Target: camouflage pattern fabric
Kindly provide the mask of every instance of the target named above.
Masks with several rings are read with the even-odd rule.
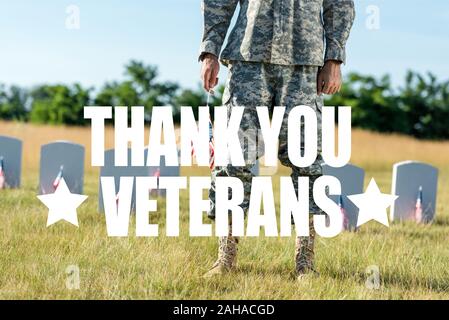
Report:
[[[256,159],[262,155],[263,148],[254,148],[255,144],[259,142],[257,134],[247,134],[248,131],[260,128],[256,108],[258,106],[266,106],[270,108],[276,108],[276,106],[285,106],[286,108],[279,136],[278,158],[282,164],[292,169],[291,175],[297,194],[298,190],[297,180],[299,176],[309,176],[309,200],[310,216],[308,237],[296,237],[295,258],[296,271],[299,276],[313,270],[315,231],[313,227],[313,214],[323,214],[322,210],[313,202],[313,185],[316,179],[322,175],[321,138],[321,121],[323,101],[321,96],[317,95],[316,81],[319,68],[312,66],[286,66],[251,62],[233,61],[229,66],[229,74],[223,97],[223,105],[228,108],[228,118],[234,106],[245,107],[242,120],[240,124],[240,135],[247,138],[241,140],[241,146],[245,156],[246,166],[237,166],[215,167],[212,173],[212,183],[209,195],[211,206],[208,216],[213,219],[215,215],[215,179],[219,176],[228,176],[240,178],[244,185],[244,201],[241,206],[246,214],[248,209],[253,175],[251,169]],[[318,156],[316,160],[310,167],[298,168],[289,161],[287,140],[288,134],[287,117],[293,108],[301,105],[306,105],[311,107],[315,110],[318,122]],[[207,277],[229,269],[235,262],[237,238],[230,236],[219,238],[219,258],[211,270],[206,275]],[[249,149],[256,151],[255,157],[249,155]],[[301,149],[305,138],[301,137]],[[302,122],[297,125],[304,126]],[[304,130],[300,130],[302,135]]]
[[[239,3],[240,9],[235,26],[230,34],[227,45],[221,55],[222,62],[227,65],[231,61],[244,61],[261,62],[284,65],[305,65],[322,66],[324,61],[331,60],[346,61],[345,47],[355,16],[354,4],[353,0],[203,0],[202,5],[204,20],[204,29],[200,52],[200,58],[205,53],[210,53],[219,56],[233,15]]]
[[[212,277],[216,275],[222,274],[230,271],[235,267],[236,263],[238,247],[238,243],[239,241],[238,237],[232,236],[232,226],[230,223],[228,231],[228,236],[223,237],[219,237],[218,246],[218,257],[217,259],[211,268],[204,276],[206,278]]]
[[[251,154],[250,150],[256,149],[256,156],[245,156],[246,166],[216,166],[212,172],[212,185],[208,195],[212,205],[208,215],[212,220],[215,216],[215,178],[222,176],[238,177],[243,183],[245,195],[244,200],[241,206],[246,214],[248,208],[253,175],[251,169],[256,159],[262,155],[263,148],[254,148],[258,135],[246,132],[260,128],[256,108],[258,106],[266,106],[270,108],[276,108],[276,106],[285,106],[286,108],[282,125],[279,136],[278,158],[282,164],[292,169],[291,175],[297,192],[297,177],[302,176],[308,176],[310,180],[310,191],[316,178],[322,175],[321,138],[321,115],[323,103],[322,97],[317,95],[316,81],[319,68],[311,66],[285,66],[251,62],[233,61],[229,67],[229,75],[223,97],[223,105],[227,107],[229,116],[234,105],[245,107],[240,127],[240,135],[248,139],[241,139],[241,146],[245,155]],[[311,107],[315,110],[318,122],[318,156],[314,164],[306,168],[298,168],[289,161],[287,140],[288,128],[287,122],[289,113],[293,108],[302,105],[306,105]],[[310,213],[322,213],[313,200],[313,192],[310,193]],[[304,140],[301,136],[302,148]],[[301,130],[302,135],[305,130]],[[303,126],[303,123],[297,124]]]
[[[309,237],[296,237],[295,248],[295,270],[298,275],[304,274],[314,270],[314,254],[315,230],[313,224],[313,215],[309,215]]]

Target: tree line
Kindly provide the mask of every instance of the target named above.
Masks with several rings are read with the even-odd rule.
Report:
[[[175,121],[179,121],[179,106],[190,106],[194,107],[206,105],[207,95],[201,87],[195,90],[182,88],[175,82],[159,81],[157,67],[132,60],[125,67],[125,78],[121,81],[106,82],[97,92],[92,88],[85,88],[78,84],[68,85],[60,84],[52,85],[44,84],[29,88],[0,85],[0,119],[7,120],[26,121],[36,123],[78,125],[85,125],[89,123],[82,117],[84,105],[120,106],[145,106],[148,116],[153,106],[171,105],[174,109]],[[412,71],[408,71],[403,85],[394,88],[388,75],[379,78],[353,73],[347,75],[340,93],[326,98],[325,106],[352,106],[352,126],[381,132],[393,132],[405,134],[424,139],[449,139],[449,81],[441,82],[431,73],[423,75]],[[210,102],[210,106],[221,106],[221,96],[225,87],[220,86]]]

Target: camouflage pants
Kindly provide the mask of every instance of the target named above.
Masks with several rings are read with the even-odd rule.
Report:
[[[318,67],[310,66],[288,66],[251,62],[235,61],[229,65],[229,73],[223,97],[223,105],[229,109],[228,116],[234,106],[245,107],[243,118],[240,125],[241,132],[260,128],[256,110],[256,106],[265,106],[275,109],[277,105],[286,107],[285,114],[279,136],[278,158],[282,164],[292,169],[291,175],[297,193],[297,177],[302,176],[308,176],[310,183],[310,191],[315,180],[322,175],[321,140],[321,123],[322,97],[317,95],[316,84]],[[318,157],[314,164],[306,168],[298,168],[289,161],[287,139],[287,120],[290,109],[300,105],[306,105],[312,107],[316,112],[318,123]],[[254,165],[254,157],[245,157],[246,166],[237,166],[215,167],[212,173],[212,185],[208,195],[212,205],[208,215],[212,220],[215,216],[215,178],[221,176],[237,177],[243,182],[245,195],[241,206],[246,214],[249,204],[249,199],[253,174],[251,170]],[[248,149],[254,149],[254,145],[258,142],[253,134],[247,134],[245,142],[241,146],[244,154],[248,154]],[[323,212],[314,204],[312,192],[310,192],[310,212],[315,214]],[[257,146],[257,157],[262,156],[260,146]],[[302,149],[304,140],[301,136]]]
[[[297,273],[313,269],[315,231],[313,227],[312,214],[323,214],[322,210],[318,208],[313,200],[312,186],[316,179],[322,175],[321,140],[321,115],[323,103],[322,97],[318,96],[316,87],[318,67],[310,66],[286,66],[251,62],[235,61],[229,65],[229,74],[223,97],[223,105],[227,107],[229,116],[233,106],[245,107],[243,118],[240,124],[240,132],[245,132],[260,128],[256,108],[258,106],[266,106],[271,109],[281,105],[286,108],[279,136],[278,158],[282,164],[292,169],[291,175],[297,194],[298,190],[297,180],[299,176],[309,176],[309,200],[310,216],[309,227],[310,237],[296,237],[296,248],[295,257]],[[299,105],[306,105],[311,107],[315,110],[318,122],[318,156],[316,160],[309,168],[298,168],[289,161],[287,140],[288,126],[287,121],[290,110]],[[249,149],[257,150],[257,157],[262,156],[260,142],[254,134],[244,134],[246,141],[241,141],[241,146],[245,156],[246,166],[237,166],[215,167],[212,173],[212,183],[209,195],[211,206],[208,216],[213,219],[215,218],[215,178],[221,176],[237,177],[244,183],[244,200],[241,206],[246,214],[248,208],[253,175],[252,170],[255,158],[247,156]],[[301,149],[304,148],[304,140],[301,136]],[[257,148],[253,147],[259,142]],[[304,130],[300,130],[303,135]]]

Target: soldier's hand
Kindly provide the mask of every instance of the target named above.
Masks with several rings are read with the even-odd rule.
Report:
[[[212,90],[218,83],[218,77],[217,77],[219,72],[220,66],[218,59],[215,55],[211,54],[205,54],[202,60],[201,77],[204,89],[208,92]]]
[[[341,76],[341,69],[340,67],[341,63],[337,61],[332,60],[328,60],[320,71],[317,78],[317,94],[321,95],[322,93],[331,95],[336,93],[340,91],[342,83]]]

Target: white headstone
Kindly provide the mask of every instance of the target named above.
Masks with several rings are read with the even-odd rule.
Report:
[[[336,177],[340,182],[342,191],[341,195],[330,195],[329,198],[330,198],[341,207],[342,213],[345,215],[343,229],[355,231],[357,226],[357,222],[359,209],[349,200],[347,196],[350,195],[363,193],[364,185],[364,179],[365,173],[363,169],[354,165],[348,164],[339,168],[331,167],[327,165],[323,165],[323,174]]]
[[[13,188],[20,188],[21,176],[22,150],[22,141],[18,139],[6,136],[0,136],[0,165],[2,166],[4,183],[3,184],[4,187]]]
[[[422,222],[427,223],[434,219],[436,207],[437,184],[438,176],[438,169],[430,165],[424,163],[413,161],[407,161],[396,163],[393,167],[392,190],[392,194],[399,196],[390,210],[390,220],[413,220],[417,222]]]
[[[85,150],[83,146],[78,144],[67,141],[58,141],[41,146],[40,169],[40,174],[39,193],[42,194],[54,193],[58,185],[61,178],[63,177],[69,189],[72,193],[83,194],[84,171]]]
[[[120,182],[120,177],[127,176],[135,177],[140,176],[154,176],[158,177],[179,176],[180,172],[179,166],[165,166],[165,157],[162,157],[160,167],[135,166],[131,166],[131,149],[128,149],[128,166],[121,166],[119,167],[115,166],[114,153],[114,149],[109,150],[105,151],[105,160],[104,165],[100,170],[100,177],[105,176],[114,177],[116,194],[119,196]],[[101,180],[99,186],[99,211],[104,212],[103,199],[101,188]],[[135,208],[135,182],[134,185],[131,206],[133,211]],[[160,196],[165,196],[165,190],[152,190],[152,193]],[[148,151],[148,149],[145,149],[144,157],[146,162]]]
[[[150,171],[150,176],[172,177],[180,176],[180,167],[178,166],[166,166],[165,161],[165,157],[161,157],[160,166],[158,167],[149,167]],[[156,194],[160,196],[164,196],[165,198],[166,193],[166,189],[160,189],[156,190],[153,190],[152,194]],[[146,153],[145,155],[145,162],[146,160]]]

